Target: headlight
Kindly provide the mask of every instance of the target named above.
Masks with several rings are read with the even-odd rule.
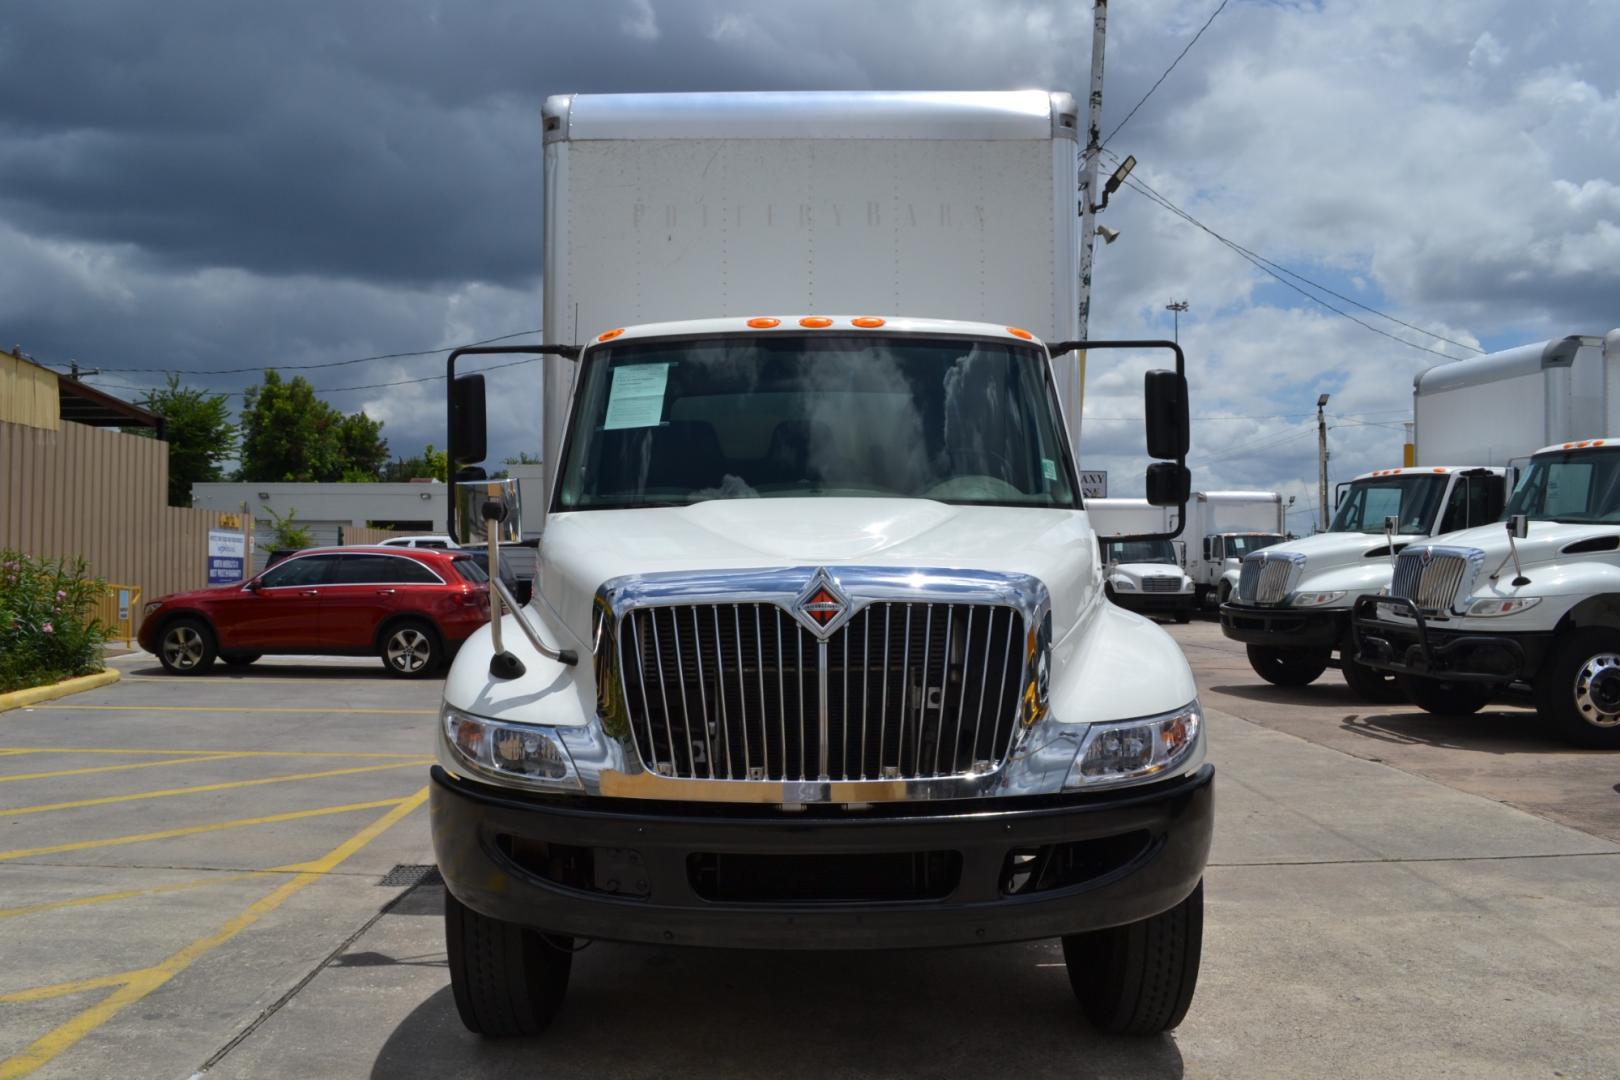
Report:
[[[159,600],[151,600],[144,603],[142,607],[143,617],[149,616],[162,606],[163,602],[160,598]]]
[[[1133,591],[1137,591],[1137,587],[1135,583],[1127,578],[1120,577],[1112,579],[1110,583],[1116,592]]]
[[[1514,614],[1530,609],[1539,603],[1541,598],[1537,597],[1507,598],[1506,599],[1490,598],[1475,599],[1467,608],[1466,615],[1470,617],[1496,617]]]
[[[1338,591],[1300,592],[1294,594],[1290,600],[1290,606],[1297,607],[1315,607],[1329,605],[1340,601],[1347,595],[1346,591]]]
[[[1065,782],[1065,788],[1097,787],[1129,783],[1152,777],[1177,774],[1196,767],[1203,759],[1202,713],[1198,701],[1194,701],[1175,712],[1142,719],[1093,725],[1086,735]]]
[[[493,779],[548,790],[582,790],[569,753],[553,728],[529,725],[507,724],[467,714],[446,705],[442,710],[442,735],[454,761]]]

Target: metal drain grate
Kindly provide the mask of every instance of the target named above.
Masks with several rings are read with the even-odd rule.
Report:
[[[391,886],[395,887],[431,884],[443,884],[437,866],[432,864],[397,864],[378,882],[378,886]]]

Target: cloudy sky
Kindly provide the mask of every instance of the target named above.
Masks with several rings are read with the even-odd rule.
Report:
[[[442,372],[439,354],[365,360],[538,328],[542,98],[557,92],[1048,87],[1085,94],[1091,40],[1090,4],[976,0],[595,0],[591,3],[282,0],[274,5],[177,0],[162,5],[56,0],[7,4],[0,33],[0,337],[46,363],[104,368],[96,382],[128,397],[175,369],[196,385],[238,392],[266,365],[308,371],[334,404],[380,417],[396,453],[443,441],[440,382],[375,387]],[[1194,372],[1194,485],[1272,487],[1297,496],[1295,529],[1306,528],[1315,489],[1314,399],[1330,391],[1334,478],[1398,461],[1413,374],[1445,359],[1620,323],[1620,4],[1600,1],[1229,0],[1210,28],[1108,146],[1140,161],[1133,177],[1254,259],[1132,188],[1115,196],[1103,220],[1123,237],[1098,251],[1093,335],[1168,334],[1167,301],[1188,300],[1180,331]],[[1220,0],[1113,0],[1103,130],[1113,131],[1215,10]],[[1139,424],[1134,384],[1102,374],[1087,397],[1086,464],[1113,470],[1115,494],[1132,493]],[[525,367],[497,374],[496,451],[538,450],[535,374]],[[1314,294],[1374,329],[1332,312],[1285,283]]]

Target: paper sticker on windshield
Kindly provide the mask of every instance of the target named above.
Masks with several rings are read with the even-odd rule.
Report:
[[[1053,459],[1042,458],[1041,461],[1043,474],[1046,480],[1055,482],[1059,478],[1056,463]]]
[[[604,430],[626,429],[654,426],[660,424],[670,363],[619,366],[614,369],[605,421]]]

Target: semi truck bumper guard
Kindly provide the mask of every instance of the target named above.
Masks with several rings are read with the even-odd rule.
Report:
[[[1408,598],[1368,594],[1358,598],[1353,609],[1352,627],[1357,663],[1391,673],[1450,681],[1503,682],[1531,678],[1539,668],[1553,634],[1549,633],[1486,634],[1450,632],[1435,629],[1415,602]],[[1410,626],[1379,620],[1379,609],[1388,607],[1413,620]]]

